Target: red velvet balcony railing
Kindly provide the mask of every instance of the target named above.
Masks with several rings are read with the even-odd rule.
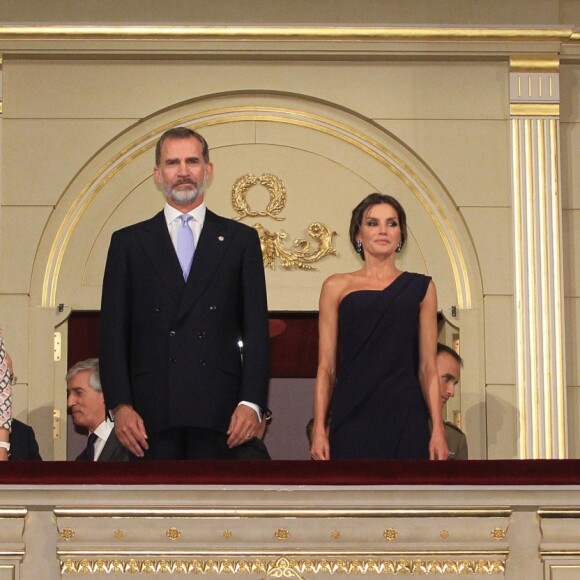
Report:
[[[400,461],[343,461],[325,462],[303,461],[185,461],[117,463],[111,462],[0,462],[0,485],[36,484],[53,485],[63,484],[142,485],[177,484],[182,485],[335,485],[339,486],[382,485],[500,485],[504,486],[553,485],[580,485],[580,460],[527,460],[483,461],[479,460],[439,462],[398,460]]]

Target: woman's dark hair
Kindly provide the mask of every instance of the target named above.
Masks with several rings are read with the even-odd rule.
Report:
[[[378,193],[371,193],[362,200],[353,210],[349,230],[350,240],[356,251],[356,238],[360,230],[365,212],[372,206],[382,204],[387,204],[394,208],[397,214],[398,219],[401,232],[401,247],[403,247],[407,238],[407,232],[406,215],[404,210],[400,203],[393,197],[389,195]],[[360,253],[364,261],[364,247]]]

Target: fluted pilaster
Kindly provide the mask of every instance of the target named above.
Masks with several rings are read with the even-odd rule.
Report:
[[[520,458],[563,458],[567,457],[563,293],[559,137],[559,92],[558,57],[513,56],[510,62],[510,100],[512,151],[512,184],[514,240],[514,267],[516,330],[516,382],[519,417],[518,449]]]

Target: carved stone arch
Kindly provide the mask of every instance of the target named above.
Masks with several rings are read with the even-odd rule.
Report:
[[[437,285],[440,306],[449,317],[452,310],[458,314],[454,319],[462,333],[462,353],[469,362],[464,371],[463,384],[473,383],[465,404],[483,410],[483,293],[478,261],[466,224],[443,183],[417,154],[375,121],[333,104],[293,93],[240,92],[205,96],[167,108],[139,122],[113,139],[89,160],[64,191],[45,229],[34,265],[31,292],[31,306],[50,308],[65,304],[64,317],[69,310],[99,310],[101,282],[111,232],[124,226],[145,219],[160,210],[164,201],[155,188],[151,174],[154,161],[154,146],[161,133],[172,126],[185,125],[198,130],[207,138],[216,172],[206,199],[209,207],[224,216],[235,217],[230,194],[235,180],[246,173],[275,175],[284,182],[288,197],[281,222],[268,218],[259,218],[263,225],[273,231],[283,228],[289,240],[307,238],[306,229],[313,221],[322,222],[337,233],[335,241],[338,256],[329,256],[312,271],[267,270],[269,305],[272,310],[316,310],[321,282],[332,272],[358,269],[360,263],[347,238],[351,210],[368,192],[381,191],[396,196],[406,209],[410,236],[400,260],[401,268],[430,274]],[[485,432],[482,412],[477,412],[468,433],[484,443]],[[266,206],[267,193],[252,188],[252,207]],[[255,218],[243,220],[253,226]]]

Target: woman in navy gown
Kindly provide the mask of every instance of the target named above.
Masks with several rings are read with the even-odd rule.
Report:
[[[373,192],[353,210],[350,228],[351,242],[363,260],[362,269],[351,273],[334,274],[323,283],[320,299],[319,324],[319,363],[315,389],[314,414],[311,455],[315,459],[362,459],[367,458],[448,459],[442,419],[436,363],[437,328],[437,302],[435,285],[428,276],[398,270],[395,258],[404,246],[407,236],[405,212],[397,200],[387,195]],[[430,434],[428,422],[429,413],[434,427]]]

